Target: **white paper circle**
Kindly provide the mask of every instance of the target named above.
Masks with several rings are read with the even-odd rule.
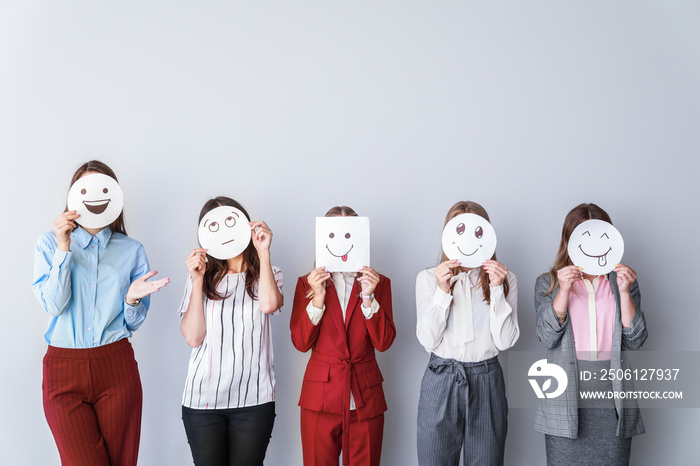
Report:
[[[109,225],[118,218],[123,208],[123,193],[120,186],[114,178],[100,173],[93,173],[84,176],[77,180],[70,188],[67,199],[67,206],[69,210],[75,210],[80,216],[75,220],[78,224],[86,228],[101,228]]]
[[[251,240],[251,230],[249,224],[249,220],[241,210],[230,206],[219,206],[206,213],[200,222],[198,230],[198,237],[200,245],[207,250],[207,254],[217,259],[226,260],[238,256],[246,249]]]
[[[484,261],[491,259],[496,249],[497,239],[495,231],[491,224],[484,218],[478,215],[470,213],[464,213],[453,218],[445,225],[442,236],[442,248],[448,259],[458,259],[463,266],[471,268],[481,266]]]
[[[602,275],[610,272],[621,262],[624,250],[624,241],[618,230],[611,224],[605,221],[593,219],[583,222],[574,229],[568,243],[568,254],[574,265],[582,268],[584,273],[595,275]]]

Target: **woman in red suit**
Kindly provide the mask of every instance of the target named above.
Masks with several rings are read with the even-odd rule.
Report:
[[[301,430],[304,466],[336,466],[342,449],[342,465],[361,466],[376,466],[380,464],[384,417],[387,407],[382,386],[383,378],[375,358],[375,350],[384,351],[390,347],[395,337],[391,299],[390,280],[366,266],[357,273],[328,273],[322,266],[298,280],[290,324],[293,345],[301,352],[312,351],[304,377],[299,405],[301,409]],[[340,206],[331,209],[325,216],[358,216],[350,207]]]

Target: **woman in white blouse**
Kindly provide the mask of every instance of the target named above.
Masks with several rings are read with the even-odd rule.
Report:
[[[495,254],[479,268],[463,268],[458,260],[448,260],[443,251],[441,263],[436,267],[423,270],[418,274],[416,284],[417,320],[417,336],[420,342],[431,355],[422,381],[418,411],[417,445],[419,465],[458,466],[462,452],[465,465],[502,465],[507,427],[507,407],[503,374],[497,358],[498,352],[512,347],[519,337],[517,317],[517,283],[515,275],[504,265],[498,262]],[[474,201],[457,202],[447,213],[445,224],[460,213],[471,213],[489,219],[485,209]]]
[[[272,233],[264,222],[250,222],[252,241],[241,254],[228,260],[220,260],[206,254],[207,249],[195,248],[186,260],[189,275],[180,313],[183,317],[181,331],[192,349],[182,404],[182,416],[195,465],[238,465],[245,466],[262,465],[273,427],[275,415],[275,382],[270,324],[270,315],[279,311],[283,304],[281,271],[271,265],[270,252]],[[200,213],[200,221],[211,210],[222,205],[235,207],[249,217],[244,208],[231,198],[217,197],[206,202]]]

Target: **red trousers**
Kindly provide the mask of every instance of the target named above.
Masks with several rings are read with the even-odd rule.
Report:
[[[142,387],[132,347],[126,338],[114,343],[94,348],[82,349],[68,349],[49,346],[43,362],[43,402],[46,417],[58,447],[63,466],[134,466],[137,462],[141,423]]]
[[[343,416],[339,414],[334,414],[312,411],[301,407],[301,429],[303,456],[303,462],[305,466],[338,466],[342,443],[342,433]],[[349,432],[350,436],[349,459],[349,466],[376,466],[380,464],[383,435],[384,418],[383,414],[358,422],[356,410],[352,410],[350,416]]]

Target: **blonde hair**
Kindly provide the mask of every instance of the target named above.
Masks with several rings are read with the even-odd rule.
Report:
[[[471,201],[459,201],[452,206],[447,213],[444,223],[445,226],[450,220],[458,215],[465,213],[470,213],[478,215],[490,222],[489,216],[484,208],[478,203]],[[485,302],[490,304],[490,278],[485,269],[481,268],[479,272],[479,280],[478,282],[481,286]],[[509,284],[507,279],[503,281],[504,295],[507,296],[509,291]],[[443,250],[441,253],[439,263],[449,260]],[[452,268],[453,275],[458,274],[458,268]],[[491,260],[497,260],[495,252],[494,253]]]

